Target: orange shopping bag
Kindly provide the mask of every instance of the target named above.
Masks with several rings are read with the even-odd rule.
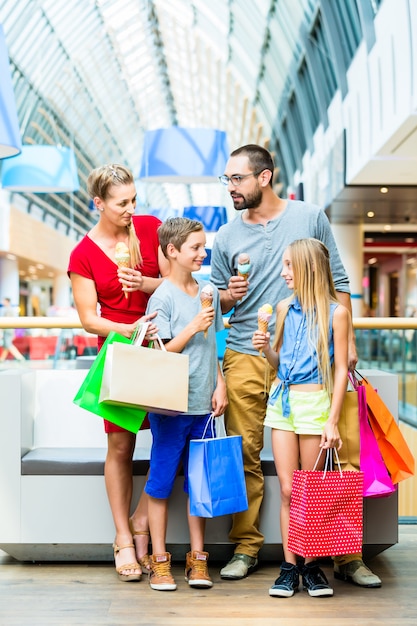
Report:
[[[409,477],[414,475],[415,467],[415,463],[414,458],[394,418],[381,398],[372,386],[369,381],[358,373],[366,390],[366,398],[368,410],[368,419],[376,439],[377,443],[385,464],[390,474],[393,483],[395,484]]]

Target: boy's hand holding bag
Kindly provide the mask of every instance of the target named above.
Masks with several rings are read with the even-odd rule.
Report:
[[[136,340],[137,333],[134,333],[131,338],[127,338],[115,332],[111,332],[106,339],[97,356],[91,366],[79,390],[74,398],[73,402],[82,408],[103,418],[119,426],[136,434],[140,428],[146,416],[146,411],[141,410],[137,407],[127,406],[113,406],[109,404],[100,403],[99,399],[107,350],[115,343],[129,344]],[[144,324],[145,329],[141,328],[142,332],[146,333],[147,324]]]
[[[248,504],[243,463],[242,436],[228,436],[216,438],[214,431],[214,417],[212,416],[206,425],[206,429],[211,425],[212,438],[190,440],[188,470],[188,481],[190,514],[195,516],[209,518],[235,513],[247,510]]]
[[[157,334],[155,341],[159,349],[141,346],[146,334],[147,326],[144,324],[135,343],[131,344],[123,343],[114,343],[108,347],[106,356],[100,393],[99,402],[104,405],[135,406],[146,411],[169,415],[175,415],[188,411],[189,359],[188,355],[166,351],[164,344]]]

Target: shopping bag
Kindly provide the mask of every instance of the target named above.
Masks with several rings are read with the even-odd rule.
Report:
[[[379,395],[372,386],[369,381],[359,374],[366,391],[366,399],[368,411],[368,419],[384,462],[394,484],[414,475],[415,468],[414,463],[414,458],[393,416]]]
[[[209,518],[235,513],[247,510],[248,504],[243,463],[242,436],[225,436],[190,441],[188,471],[188,479],[190,514],[195,516]]]
[[[99,400],[101,404],[134,407],[138,407],[146,411],[167,415],[176,415],[188,411],[189,359],[188,355],[166,351],[160,338],[156,336],[155,342],[159,349],[141,346],[139,340],[136,344],[114,343],[108,347],[105,362]]]
[[[337,471],[329,471],[328,465],[332,455],[330,449],[326,455],[326,467],[323,471],[294,470],[291,499],[288,538],[288,550],[304,557],[334,556],[361,552],[363,537],[363,473],[359,471],[341,471],[340,464]]]
[[[386,496],[396,491],[396,488],[391,479],[380,452],[374,435],[368,421],[368,415],[366,399],[366,390],[364,385],[357,385],[360,433],[360,468],[364,475],[364,480],[363,497],[377,497]]]
[[[113,406],[109,404],[100,403],[99,398],[102,381],[105,359],[108,348],[116,342],[125,343],[130,343],[135,340],[135,336],[129,339],[112,331],[108,336],[97,356],[93,362],[84,380],[73,401],[77,405],[121,427],[134,433],[137,433],[141,426],[146,415],[146,411],[133,407]]]
[[[338,429],[342,442],[342,446],[338,453],[342,470],[354,470],[358,471],[360,468],[360,437],[358,407],[358,392],[351,379],[349,387],[346,391],[338,423]]]

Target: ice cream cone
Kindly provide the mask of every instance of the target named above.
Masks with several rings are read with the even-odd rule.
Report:
[[[115,258],[118,268],[130,268],[130,252],[127,246],[124,242],[117,242],[115,249]],[[129,297],[129,292],[123,291],[126,299]]]
[[[261,332],[266,333],[268,330],[268,321],[258,319],[258,330],[263,331]]]
[[[270,319],[271,319],[273,310],[271,304],[266,304],[261,306],[258,310],[258,330],[264,333],[268,332],[268,327]],[[259,354],[262,354],[263,349],[259,349]]]
[[[213,287],[210,285],[206,285],[201,291],[200,296],[200,300],[202,308],[202,309],[209,308],[212,306],[213,302]],[[204,338],[206,339],[208,335],[208,329],[204,331]]]
[[[243,278],[246,280],[248,280],[249,275],[251,267],[249,254],[245,253],[241,253],[238,258],[238,262],[237,273],[238,276]]]
[[[248,254],[246,253],[241,253],[238,258],[238,276],[242,276],[246,281],[248,278],[251,266],[250,263],[250,258]]]

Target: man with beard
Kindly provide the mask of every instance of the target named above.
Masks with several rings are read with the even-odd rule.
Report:
[[[250,144],[232,151],[220,181],[227,186],[238,214],[233,221],[221,227],[216,235],[212,253],[212,282],[219,289],[223,314],[233,310],[223,363],[229,402],[225,415],[227,434],[242,436],[246,483],[249,506],[248,510],[234,515],[229,538],[235,545],[235,552],[230,562],[220,572],[222,578],[234,580],[243,578],[255,570],[258,563],[258,553],[263,544],[263,536],[259,529],[259,512],[263,497],[264,485],[260,456],[263,445],[263,425],[268,397],[267,393],[275,374],[252,346],[252,336],[257,327],[258,308],[267,303],[273,305],[274,313],[269,324],[271,335],[275,329],[275,304],[291,294],[281,276],[281,260],[283,252],[293,240],[313,237],[323,242],[329,250],[333,278],[340,302],[351,312],[349,281],[339,255],[327,217],[320,207],[301,201],[283,199],[277,196],[272,187],[274,164],[271,154],[261,146]],[[334,567],[337,576],[363,586],[381,586],[381,581],[363,563],[361,554],[345,556]],[[237,275],[239,253],[248,253],[250,260],[250,269],[247,277]],[[352,327],[349,349],[349,368],[355,368],[357,357]]]

